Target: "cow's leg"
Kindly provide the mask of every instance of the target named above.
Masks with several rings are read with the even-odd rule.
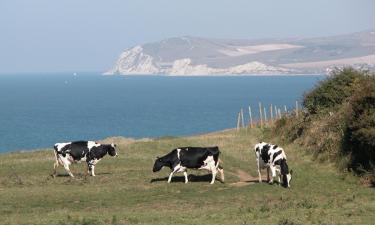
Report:
[[[55,158],[56,156],[54,164],[54,168],[52,176],[55,177],[57,174],[57,169],[59,165],[59,162],[57,157],[58,157],[55,152]]]
[[[214,168],[211,168],[212,175],[212,179],[210,183],[210,184],[214,184],[214,182],[216,178],[217,171],[216,167],[212,167]]]
[[[280,187],[281,183],[281,171],[277,169],[276,172],[278,179],[278,184]]]
[[[188,176],[186,171],[183,172],[185,179],[185,183],[188,183]]]
[[[93,164],[91,171],[91,175],[94,176],[95,176],[95,166]]]
[[[271,168],[267,167],[267,182],[271,181],[270,180],[270,169]]]
[[[224,178],[224,172],[223,168],[218,167],[218,170],[220,174],[221,181],[224,182],[224,181],[225,176]]]
[[[87,171],[86,176],[90,175],[90,173],[91,173],[89,164],[87,164]]]
[[[224,172],[223,168],[219,165],[221,161],[219,158],[216,165],[216,167],[215,167],[220,174],[220,178],[221,182],[224,182]]]
[[[258,168],[258,175],[259,183],[262,183],[262,180],[260,168],[259,162],[259,160],[257,164]]]
[[[217,168],[214,161],[210,161],[212,162],[209,162],[209,170],[211,171],[212,175],[212,179],[210,183],[210,184],[214,184],[216,177],[217,172]]]
[[[74,176],[71,171],[70,172],[69,165],[68,164],[64,164],[64,167],[66,171],[67,171],[70,176],[74,178]]]
[[[59,165],[59,162],[57,161],[55,161],[54,166],[54,170],[52,176],[55,177],[56,177],[57,173],[57,169]]]
[[[273,183],[273,179],[276,175],[276,168],[274,166],[270,166],[271,174],[271,180],[269,182],[271,185]]]
[[[169,176],[168,181],[168,183],[170,183],[173,175],[174,173],[174,171],[172,171]]]
[[[59,157],[58,153],[55,151],[54,150],[55,157],[54,168],[52,176],[55,177],[56,177],[57,173],[57,169],[60,164],[63,165],[63,163]]]

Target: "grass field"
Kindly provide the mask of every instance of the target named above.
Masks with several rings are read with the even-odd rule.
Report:
[[[293,170],[294,174],[290,189],[264,183],[257,183],[255,158],[252,146],[260,140],[267,141],[260,130],[254,130],[237,132],[232,130],[190,137],[168,138],[135,141],[119,138],[114,138],[119,145],[120,158],[113,158],[106,156],[96,167],[96,177],[85,177],[85,164],[72,165],[72,171],[76,176],[75,180],[68,177],[61,166],[58,171],[60,175],[54,179],[50,176],[53,165],[53,153],[52,149],[20,153],[0,154],[0,224],[231,224],[281,224],[285,225],[298,224],[375,224],[375,189],[361,185],[358,178],[338,171],[330,163],[319,163],[312,161],[310,156],[297,146],[293,145],[283,146],[287,154],[289,165]],[[190,182],[184,185],[183,174],[177,174],[169,185],[166,181],[170,170],[165,168],[157,174],[151,172],[155,156],[160,156],[179,146],[212,146],[218,145],[222,153],[222,159],[227,182],[221,183],[218,179],[214,185],[209,185],[210,175],[203,171],[188,171]]]

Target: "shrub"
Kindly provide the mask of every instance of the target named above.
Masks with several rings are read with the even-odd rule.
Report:
[[[332,75],[320,83],[311,91],[304,95],[303,104],[306,109],[302,116],[296,117],[294,114],[286,116],[277,121],[273,130],[283,140],[289,142],[297,142],[313,153],[320,159],[324,158],[333,159],[339,163],[342,167],[345,162],[345,168],[351,168],[360,173],[375,170],[375,75],[364,71],[360,71],[349,68],[344,69],[334,71]]]
[[[360,165],[366,170],[374,169],[375,155],[375,76],[365,76],[358,84],[358,88],[350,100],[350,108],[348,118],[348,125],[346,133],[346,142],[350,148],[345,150],[349,150],[352,156],[352,163],[351,167],[355,168]]]
[[[314,114],[333,108],[338,105],[342,104],[344,100],[351,96],[355,90],[353,87],[357,81],[362,76],[363,72],[358,71],[351,68],[345,68],[342,70],[337,70],[333,71],[331,75],[326,79],[320,82],[313,90],[309,92],[304,95],[303,106],[307,109],[309,113]]]

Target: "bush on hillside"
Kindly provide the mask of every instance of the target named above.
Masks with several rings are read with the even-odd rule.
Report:
[[[285,141],[298,143],[318,157],[333,159],[341,163],[345,162],[344,168],[353,168],[356,172],[375,170],[375,76],[365,71],[360,71],[349,68],[334,71],[332,75],[318,84],[315,88],[304,96],[303,104],[306,110],[297,117],[294,114],[288,115],[277,121],[273,131]]]
[[[375,160],[375,76],[364,76],[358,84],[358,89],[351,98],[349,102],[350,108],[348,115],[347,122],[348,124],[346,134],[346,142],[351,148],[347,149],[352,155],[352,168],[362,167],[366,170],[373,169]]]
[[[363,76],[363,72],[358,71],[351,68],[345,68],[342,70],[337,70],[333,71],[331,75],[326,79],[322,81],[311,91],[305,94],[303,101],[303,106],[307,109],[309,113],[314,114],[333,108],[343,103],[346,99],[352,95],[355,90],[354,86],[355,86],[358,80]]]

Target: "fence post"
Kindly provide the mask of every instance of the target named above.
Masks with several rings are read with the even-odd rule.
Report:
[[[252,117],[251,107],[249,105],[249,112],[250,124],[250,128],[253,128],[253,124]]]
[[[270,108],[270,119],[272,125],[273,123],[273,107],[271,103]]]
[[[243,110],[241,107],[241,116],[242,124],[242,128],[244,128],[245,127],[244,122]]]
[[[239,130],[240,122],[240,113],[238,113],[237,122],[237,132]]]
[[[277,107],[278,106],[274,105],[275,117],[276,120],[278,118],[278,114]]]
[[[262,109],[261,102],[259,102],[259,111],[260,121],[261,129],[263,126],[263,120]]]
[[[264,112],[264,123],[266,127],[267,124],[267,118],[266,107],[263,108]]]

